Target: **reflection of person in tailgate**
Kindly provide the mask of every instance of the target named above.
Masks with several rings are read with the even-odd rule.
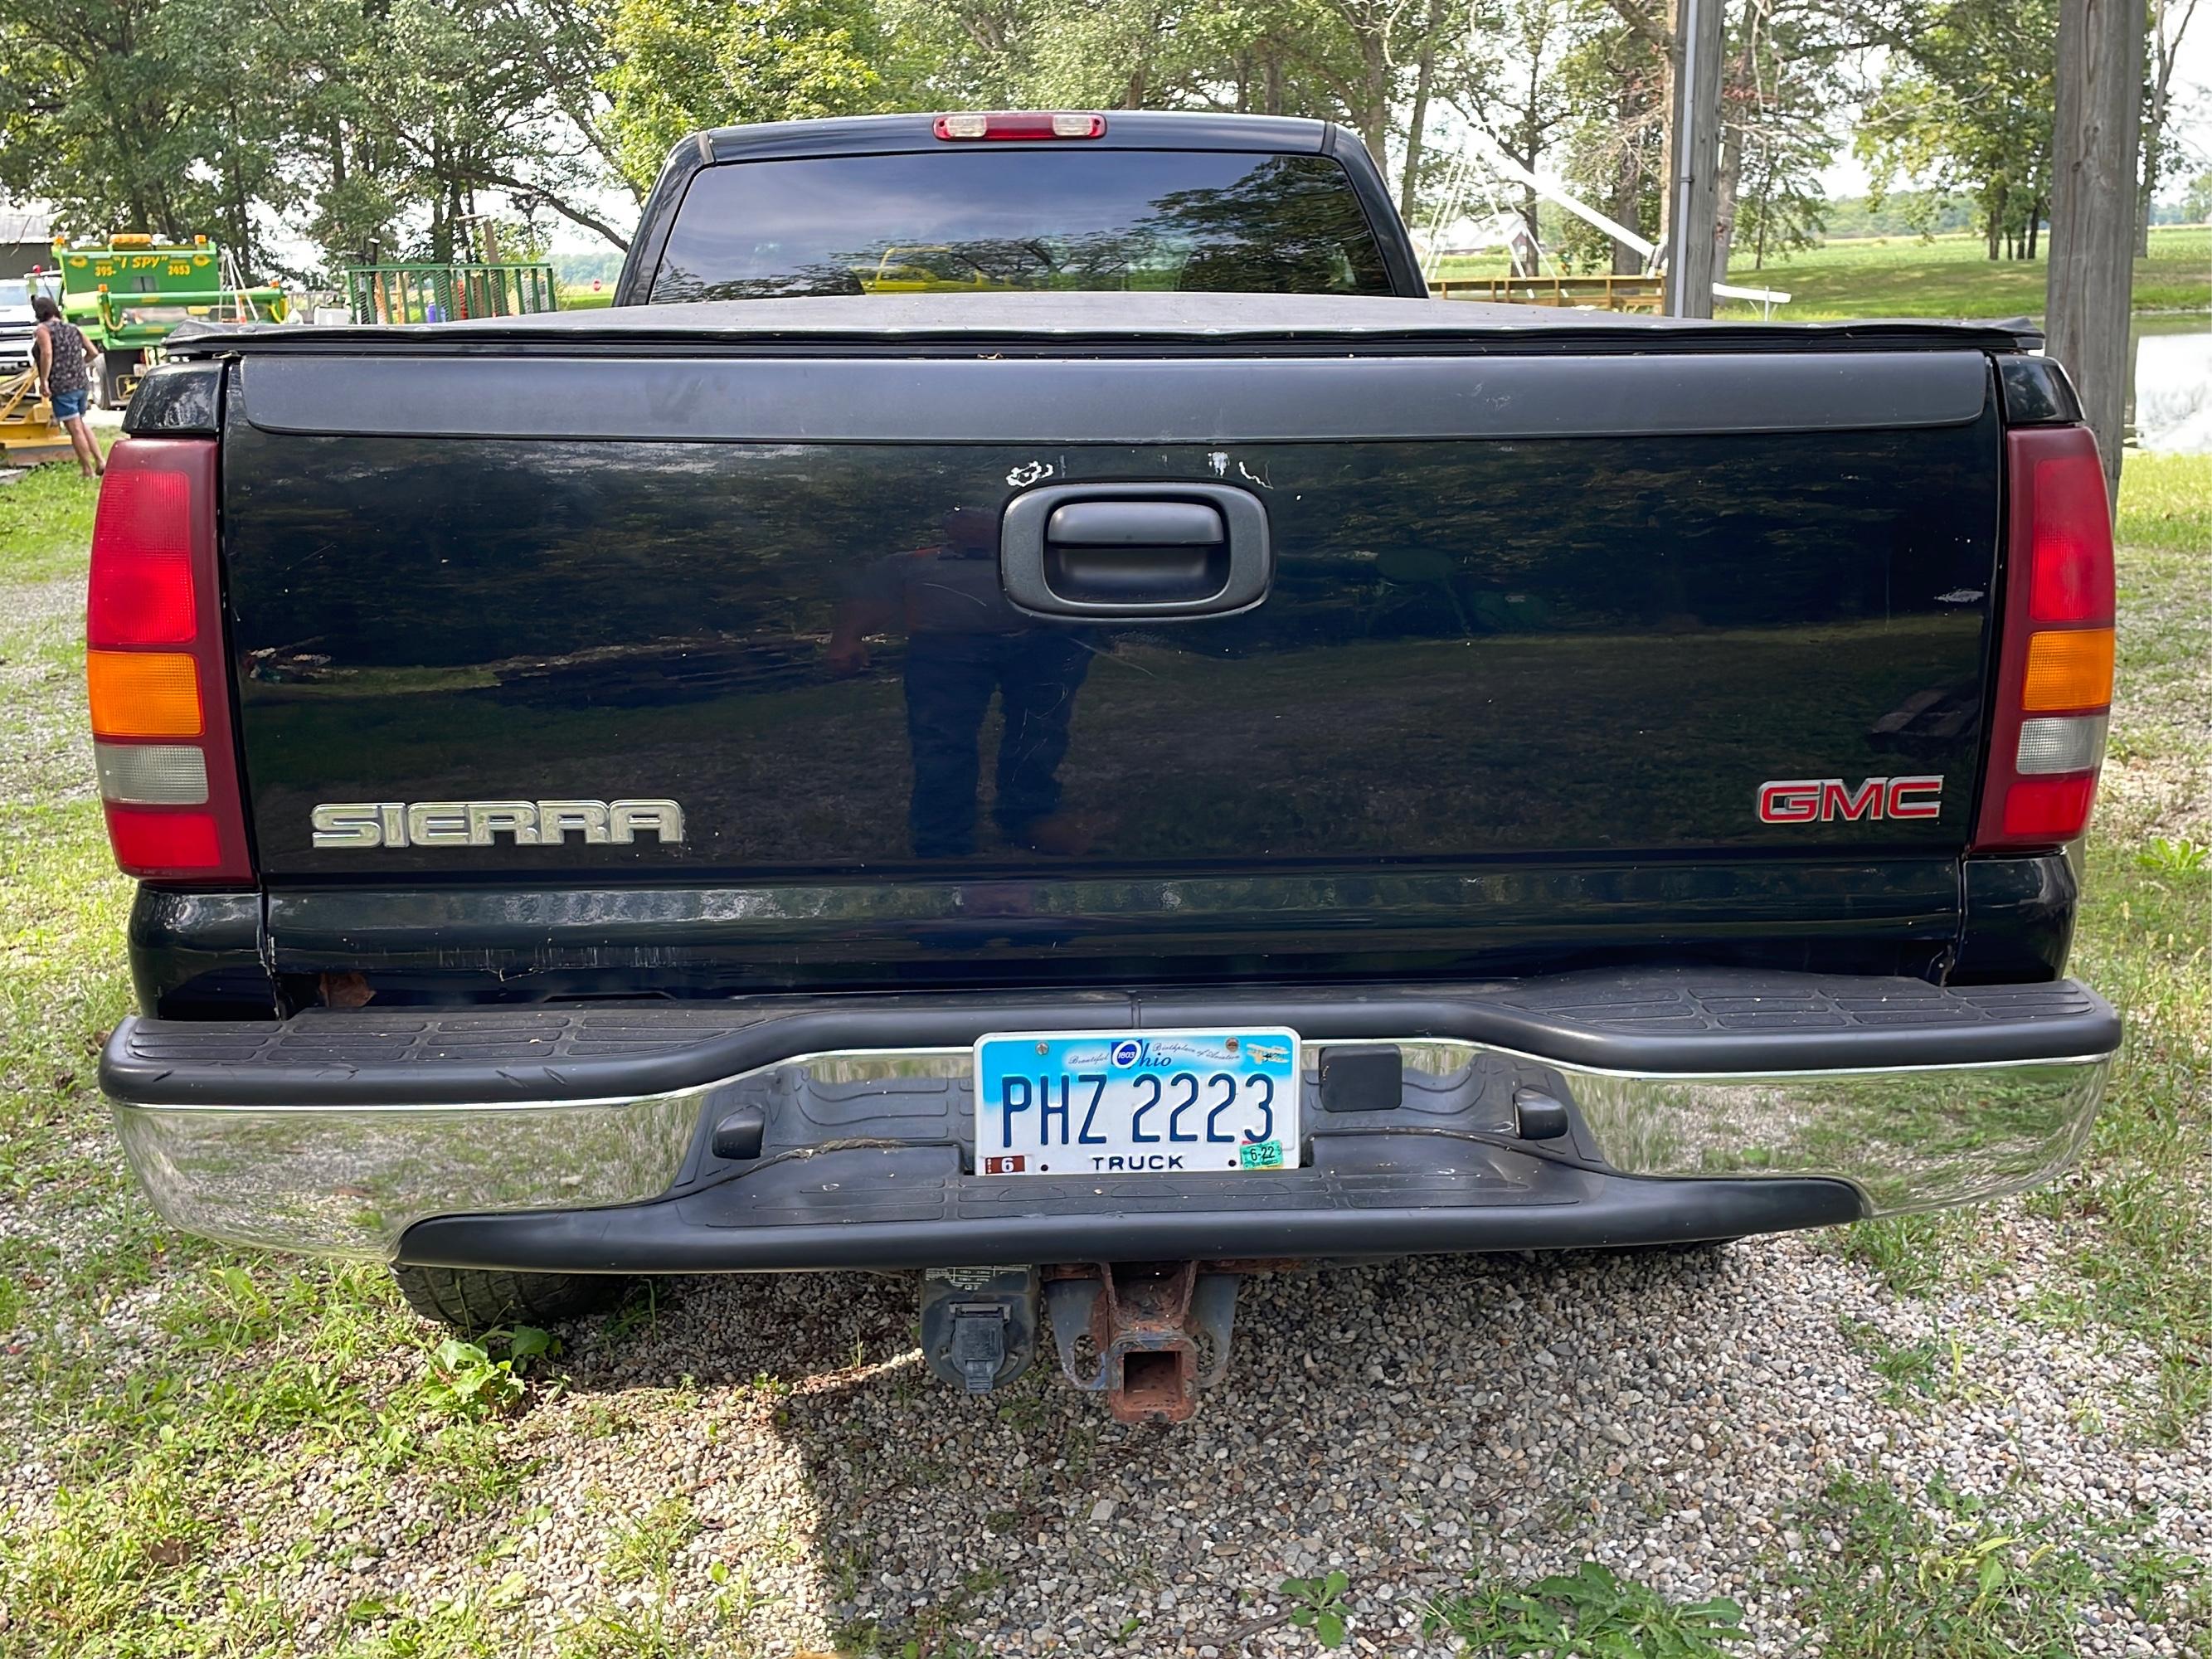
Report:
[[[902,630],[908,638],[904,678],[914,778],[909,817],[913,851],[918,858],[963,857],[975,854],[981,728],[994,693],[1001,701],[1004,729],[998,757],[994,817],[1006,844],[1053,852],[1079,851],[1080,833],[1060,817],[1059,769],[1066,751],[1074,699],[1089,666],[1090,647],[1076,630],[1041,627],[1011,605],[1000,585],[997,519],[988,513],[962,507],[945,515],[944,544],[887,557],[869,567],[848,592],[833,628],[827,659],[837,672],[855,672],[867,665],[866,635]]]

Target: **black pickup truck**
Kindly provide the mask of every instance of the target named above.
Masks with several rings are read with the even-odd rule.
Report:
[[[2119,1035],[2113,1011],[2064,972],[2111,684],[2113,570],[2102,475],[2064,377],[2017,327],[1905,323],[1751,326],[1429,301],[1366,155],[1322,123],[1115,115],[897,117],[702,134],[671,161],[611,310],[401,329],[234,328],[179,339],[135,398],[102,494],[89,580],[90,708],[115,852],[140,884],[129,939],[138,1000],[101,1066],[129,1158],[177,1225],[244,1243],[390,1261],[420,1308],[465,1325],[583,1311],[634,1274],[855,1267],[915,1273],[928,1364],[975,1390],[1019,1376],[1042,1342],[1125,1418],[1181,1417],[1223,1364],[1240,1274],[1397,1253],[1678,1245],[1986,1199],[2050,1177],[2081,1145]]]

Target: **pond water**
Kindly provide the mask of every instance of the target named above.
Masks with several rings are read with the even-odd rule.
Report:
[[[2142,449],[2198,453],[2212,453],[2212,313],[2136,318],[2134,327],[2135,364],[2130,422],[2136,442]]]

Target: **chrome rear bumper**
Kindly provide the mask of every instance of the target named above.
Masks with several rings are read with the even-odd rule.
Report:
[[[270,1098],[276,1085],[234,1044],[179,1080],[181,1060],[120,1031],[104,1072],[129,1159],[161,1214],[184,1230],[270,1249],[377,1260],[408,1255],[407,1230],[428,1218],[603,1211],[609,1228],[654,1202],[718,1242],[681,1253],[684,1265],[802,1266],[873,1261],[860,1242],[818,1249],[800,1224],[884,1229],[884,1260],[981,1261],[961,1243],[969,1222],[1063,1215],[1072,1246],[1105,1220],[1175,1201],[1180,1224],[1197,1240],[1257,1241],[1249,1211],[1272,1211],[1270,1239],[1316,1238],[1311,1254],[1358,1254],[1364,1213],[1382,1249],[1510,1248],[1512,1241],[1623,1243],[1595,1196],[1624,1180],[1654,1183],[1635,1200],[1654,1215],[1714,1184],[1792,1180],[1844,1183],[1851,1197],[1796,1224],[1968,1203],[2029,1188],[2064,1169],[2083,1146],[2105,1085],[2118,1023],[2094,997],[2074,987],[2070,1030],[2097,1051],[2065,1054],[2033,1005],[1975,1024],[1980,1058],[1953,1062],[1684,1070],[1590,1064],[1589,1022],[1567,1018],[1552,1053],[1462,1037],[1375,1032],[1389,1000],[1365,997],[1325,1023],[1366,1029],[1304,1042],[1308,1146],[1301,1170],[1194,1179],[1171,1193],[1152,1176],[1114,1190],[1015,1184],[975,1175],[970,1054],[965,1042],[790,1053],[677,1089],[571,1098],[453,1098],[461,1037],[440,1038],[420,1074],[447,1099],[406,1099],[410,1062],[366,1065],[334,1036],[289,1060],[299,1099]],[[1322,1050],[1344,1042],[1396,1047],[1405,1081],[1396,1106],[1343,1112],[1323,1105],[1316,1079]],[[1790,1052],[1731,1040],[1722,1027],[1626,1048],[1666,1060]],[[1521,1139],[1511,1102],[1531,1087],[1554,1093],[1571,1112],[1571,1134],[1543,1144]],[[761,1156],[732,1162],[712,1152],[713,1126],[738,1107],[757,1109],[766,1127]],[[489,1061],[486,1077],[509,1091],[592,1068],[574,1042],[549,1065]],[[967,1022],[975,1030],[1064,1029],[1065,1012],[983,1007]],[[1324,1016],[1289,995],[1263,1004],[1308,1033]],[[1084,1007],[1084,1024],[1103,1030],[1140,1017],[1115,1004]],[[1486,1229],[1483,1213],[1518,1206],[1517,1231]],[[605,1266],[639,1266],[640,1244],[608,1251]],[[1560,1206],[1593,1204],[1583,1237]],[[1843,1030],[1807,1053],[1848,1054]],[[981,1231],[1001,1249],[1034,1234]],[[684,1028],[700,1065],[717,1051]],[[323,1014],[314,1030],[346,1030],[347,1015]],[[1768,991],[1753,1002],[1802,1012]],[[388,1049],[392,1015],[371,1028]]]

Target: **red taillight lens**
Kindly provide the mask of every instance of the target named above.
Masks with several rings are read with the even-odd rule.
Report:
[[[936,138],[945,141],[1091,139],[1104,136],[1107,118],[1099,113],[1065,112],[996,112],[945,114],[936,118],[933,129]]]
[[[2054,778],[2024,778],[2015,781],[2005,793],[2003,830],[2008,839],[2046,843],[2067,841],[2081,832],[2090,816],[2098,775],[2091,771]]]
[[[2018,852],[2051,848],[2081,834],[2094,805],[2111,695],[2115,605],[2112,526],[2104,476],[2092,434],[2081,427],[2021,428],[2008,434],[2008,562],[1995,703],[1990,722],[1990,750],[1972,851]]]
[[[119,865],[128,872],[146,878],[203,879],[222,868],[222,831],[213,813],[204,811],[162,811],[132,808],[108,803],[105,808],[111,845]]]
[[[2091,435],[2076,428],[2057,432],[2024,431],[2013,434],[2014,466],[2021,465],[2023,439],[2066,438],[2065,445],[2035,444],[2024,447],[2030,454],[2031,537],[2030,619],[2036,623],[2111,624],[2115,614],[2114,565],[2106,480]]]
[[[136,468],[113,471],[103,482],[94,535],[88,608],[88,639],[93,647],[183,644],[194,637],[197,615],[190,552],[191,479],[180,472]]]
[[[110,455],[94,525],[88,592],[88,691],[111,845],[123,870],[143,879],[204,884],[243,884],[253,879],[230,720],[216,563],[215,442],[203,440],[127,438]]]

